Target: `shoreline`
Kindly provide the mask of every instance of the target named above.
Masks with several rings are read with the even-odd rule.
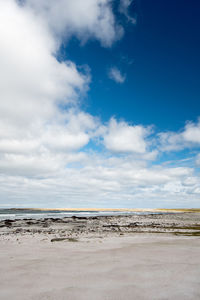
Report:
[[[196,300],[200,298],[200,217],[199,213],[181,212],[175,213],[140,215],[112,216],[74,217],[39,219],[8,220],[0,221],[0,262],[1,266],[0,279],[0,298],[6,300],[14,299],[19,300],[53,300],[57,299],[82,300],[94,299],[99,300],[120,300],[124,299],[153,300],[169,299],[184,300]]]
[[[79,237],[86,235],[94,234],[100,234],[104,237],[110,235],[128,235],[138,233],[164,233],[180,235],[200,236],[200,216],[198,212],[164,212],[166,213],[161,212],[137,215],[137,214],[112,215],[76,216],[57,217],[29,218],[4,219],[0,221],[0,240],[5,235],[30,235],[36,233],[51,236],[51,235],[55,238],[62,238],[66,237],[66,239],[75,235]]]

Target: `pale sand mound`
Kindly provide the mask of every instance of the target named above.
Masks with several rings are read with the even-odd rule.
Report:
[[[157,234],[146,234],[140,233],[132,236],[112,237],[101,239],[84,240],[77,242],[61,241],[52,243],[48,241],[41,241],[41,235],[39,239],[28,236],[20,237],[20,240],[1,241],[0,250],[0,300],[10,299],[23,300],[33,299],[38,300],[43,299],[90,300],[149,299],[182,299],[200,299],[200,239],[196,237],[180,237]]]

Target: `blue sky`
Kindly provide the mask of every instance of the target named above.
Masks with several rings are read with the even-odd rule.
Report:
[[[7,0],[0,3],[0,15],[3,25],[0,29],[0,70],[3,79],[0,86],[0,207],[173,207],[199,207],[200,189],[199,173],[200,161],[200,78],[199,74],[200,64],[200,18],[200,5],[197,1],[131,0],[59,0],[55,1],[51,0]]]
[[[100,47],[98,42],[90,41],[85,45],[80,48],[80,43],[75,37],[70,41],[69,45],[66,45],[66,56],[81,65],[86,63],[91,67],[92,81],[89,92],[84,104],[88,112],[94,114],[100,114],[103,120],[107,121],[113,114],[119,118],[123,118],[130,122],[146,124],[155,124],[160,130],[177,130],[184,125],[186,120],[197,120],[200,109],[199,95],[200,91],[200,78],[199,74],[200,64],[199,54],[200,50],[200,40],[199,35],[200,21],[199,19],[200,5],[197,1],[192,1],[189,6],[187,1],[155,1],[151,2],[142,0],[144,1],[133,1],[129,8],[130,14],[137,13],[137,24],[133,25],[121,16],[120,20],[125,28],[125,33],[122,39],[114,44],[111,48],[104,48]],[[107,76],[107,70],[113,66],[117,66],[126,77],[124,84],[117,85],[109,80]]]

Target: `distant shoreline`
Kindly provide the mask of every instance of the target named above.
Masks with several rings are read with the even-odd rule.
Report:
[[[111,211],[114,212],[145,212],[169,212],[173,213],[182,212],[199,212],[200,214],[200,208],[172,208],[168,209],[162,208],[157,208],[153,209],[147,208],[146,209],[140,208],[0,208],[2,209],[15,211],[16,210],[20,210],[43,211],[84,211],[82,212],[89,211],[103,211],[107,212]]]

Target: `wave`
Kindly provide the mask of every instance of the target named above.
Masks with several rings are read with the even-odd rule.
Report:
[[[142,215],[149,214],[149,212],[135,212],[125,211],[121,212],[111,211],[69,211],[43,211],[45,212],[37,211],[29,211],[31,212],[25,211],[15,211],[15,213],[12,212],[14,211],[6,211],[2,209],[2,211],[0,208],[0,220],[11,219],[11,220],[18,219],[24,219],[29,218],[33,219],[52,218],[60,218],[76,216],[86,216],[84,217],[93,216],[103,216],[124,215]]]

